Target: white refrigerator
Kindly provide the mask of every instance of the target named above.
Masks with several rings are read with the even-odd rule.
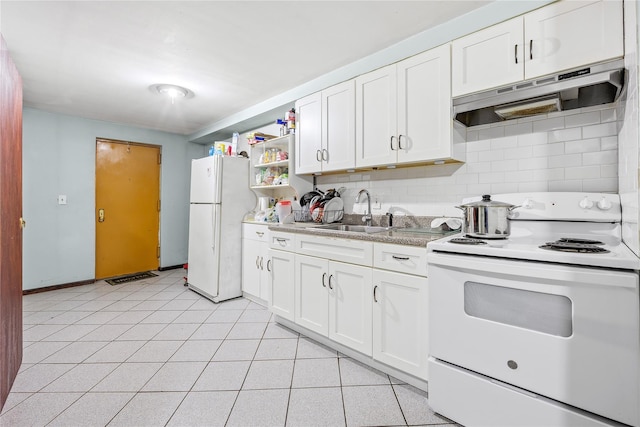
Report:
[[[241,296],[241,224],[244,215],[256,206],[255,194],[249,188],[249,160],[241,157],[231,157],[215,155],[192,161],[191,175],[187,282],[190,289],[216,302]]]

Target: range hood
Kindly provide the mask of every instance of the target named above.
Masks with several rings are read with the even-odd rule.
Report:
[[[498,122],[557,111],[562,111],[616,102],[622,90],[624,79],[624,64],[622,58],[614,61],[607,62],[520,82],[516,84],[460,97],[453,99],[454,119],[467,126],[472,126]]]

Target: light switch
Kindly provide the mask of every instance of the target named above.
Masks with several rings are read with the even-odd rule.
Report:
[[[61,205],[66,205],[67,203],[67,196],[65,195],[59,195],[58,198],[58,204]]]
[[[372,210],[380,210],[381,208],[381,202],[379,197],[375,196],[372,202]]]

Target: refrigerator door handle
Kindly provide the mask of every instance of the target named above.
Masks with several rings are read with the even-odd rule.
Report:
[[[216,214],[215,209],[212,209],[211,213],[212,231],[212,252],[215,253],[216,233]]]

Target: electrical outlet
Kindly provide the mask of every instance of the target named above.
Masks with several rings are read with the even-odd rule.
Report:
[[[381,203],[379,198],[378,197],[374,197],[372,203],[372,210],[380,210],[381,208]]]
[[[58,198],[58,204],[61,205],[66,205],[67,203],[67,196],[65,195],[59,195]]]

